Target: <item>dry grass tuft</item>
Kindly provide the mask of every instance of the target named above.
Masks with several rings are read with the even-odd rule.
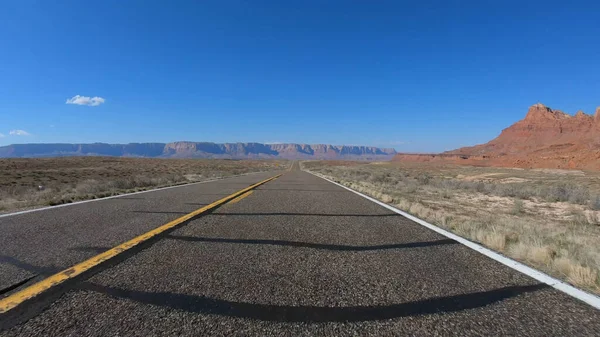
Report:
[[[578,265],[571,265],[569,271],[568,281],[576,285],[584,287],[593,287],[597,286],[598,273],[590,268]]]
[[[502,232],[493,229],[491,233],[486,233],[484,237],[482,242],[487,246],[495,250],[502,251],[503,251],[506,245],[506,238],[505,234],[501,233]]]

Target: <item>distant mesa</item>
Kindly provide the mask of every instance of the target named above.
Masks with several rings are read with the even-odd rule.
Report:
[[[554,110],[538,102],[530,107],[524,119],[503,130],[499,136],[487,143],[470,147],[466,147],[438,154],[398,154],[394,157],[393,161],[432,162],[446,162],[469,165],[509,167],[532,168],[550,168],[569,169],[600,170],[600,106],[596,111],[594,116],[588,115],[580,111],[573,116],[558,110]]]
[[[0,158],[50,157],[65,156],[107,156],[130,157],[175,158],[210,158],[233,159],[268,159],[272,158],[293,159],[336,159],[359,160],[389,160],[397,153],[394,149],[363,146],[339,146],[323,144],[296,144],[228,143],[194,142],[183,141],[170,143],[146,143],[112,144],[101,143],[85,144],[17,144],[0,147]]]

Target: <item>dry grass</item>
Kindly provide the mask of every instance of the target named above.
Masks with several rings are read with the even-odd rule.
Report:
[[[156,159],[100,157],[65,157],[61,158],[25,159],[0,159],[0,212],[46,205],[55,205],[88,199],[92,199],[153,188],[206,180],[252,172],[275,170],[287,167],[288,163],[284,161],[188,159]]]
[[[301,163],[305,169],[325,175],[338,182],[379,199],[396,207],[546,272],[591,292],[600,293],[600,174],[591,172],[556,170],[535,170],[449,166],[430,166],[424,164],[374,163],[333,163],[321,161]]]

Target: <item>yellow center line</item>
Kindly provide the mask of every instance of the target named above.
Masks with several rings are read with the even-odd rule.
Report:
[[[253,193],[253,191],[249,191],[241,195],[230,201],[229,202],[228,204],[231,204],[236,203],[247,197],[251,194]]]
[[[225,203],[242,196],[253,189],[261,185],[282,176],[280,174],[250,186],[221,199],[150,231],[91,258],[53,275],[43,280],[0,300],[0,314],[5,313],[26,301],[33,298],[54,287],[59,285],[112,258],[140,244],[199,215]]]

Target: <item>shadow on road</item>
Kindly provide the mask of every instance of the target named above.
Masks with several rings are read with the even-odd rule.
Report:
[[[104,252],[112,248],[113,247],[93,246],[79,246],[77,247],[70,248],[68,249],[73,251],[88,252],[94,252],[99,254]]]
[[[333,190],[313,189],[298,189],[278,188],[267,188],[263,189],[257,189],[257,191],[276,191],[297,192],[318,192],[337,193],[347,193],[347,191],[345,190]]]
[[[117,196],[113,199],[122,200],[144,200],[147,198],[141,197],[137,197],[121,196]]]
[[[430,314],[454,312],[488,306],[495,303],[524,294],[550,288],[547,284],[540,284],[521,286],[510,286],[488,291],[426,299],[390,305],[372,306],[334,307],[304,306],[295,306],[260,304],[229,301],[200,296],[165,292],[150,292],[120,289],[91,283],[83,283],[78,288],[108,295],[113,297],[132,300],[141,303],[201,314],[209,314],[265,321],[318,323],[323,322],[344,322],[371,321]]]
[[[37,266],[24,261],[22,261],[13,257],[2,255],[0,255],[0,263],[4,263],[9,264],[21,269],[35,274],[42,275],[51,275],[57,273],[62,269],[55,267],[49,267]]]
[[[302,242],[278,240],[258,239],[237,239],[217,238],[197,237],[169,235],[164,238],[170,239],[194,242],[230,243],[239,244],[273,245],[278,246],[285,246],[340,251],[368,251],[392,249],[414,248],[423,247],[458,244],[458,242],[450,239],[446,239],[424,242],[416,242],[397,244],[390,244],[371,246],[353,246]]]
[[[131,211],[131,213],[136,213],[155,214],[178,214],[185,215],[191,213],[189,212],[184,212],[166,211]]]
[[[43,278],[51,275],[57,273],[61,269],[54,267],[47,267],[37,266],[20,260],[10,256],[0,255],[0,264],[9,264],[26,271],[31,274],[17,282],[10,284],[6,285],[0,289],[0,295],[4,295],[20,287],[37,278]]]
[[[325,183],[312,184],[308,183],[308,184],[303,182],[297,183],[295,183],[287,181],[284,182],[278,179],[276,185],[285,186],[322,186],[327,184]],[[264,184],[262,187],[264,188]]]
[[[319,214],[303,213],[212,213],[211,216],[273,216],[304,216],[327,217],[400,217],[400,215],[395,213],[379,214],[327,214],[323,213]]]

